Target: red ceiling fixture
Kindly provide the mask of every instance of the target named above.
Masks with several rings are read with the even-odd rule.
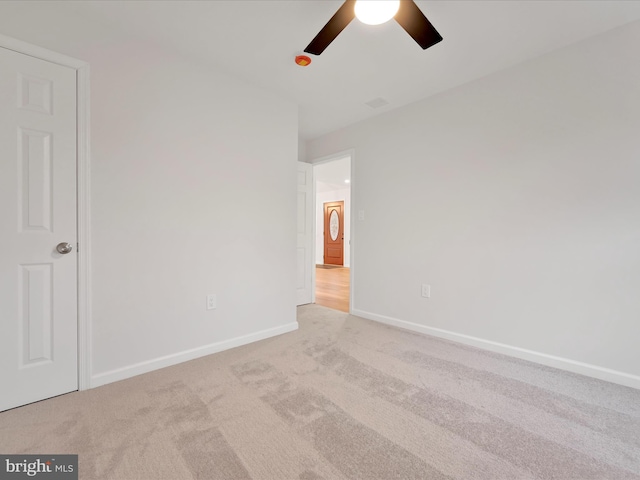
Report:
[[[307,66],[311,63],[311,59],[309,56],[303,55],[299,55],[295,57],[295,63],[300,66],[304,66],[303,67]]]

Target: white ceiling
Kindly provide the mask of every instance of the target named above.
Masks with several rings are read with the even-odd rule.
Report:
[[[343,2],[334,0],[180,1],[106,1],[58,2],[59,6],[154,42],[201,62],[206,62],[299,104],[300,136],[306,140],[397,107],[413,102],[640,18],[640,1],[554,0],[441,1],[421,0],[415,1],[445,39],[424,52],[394,21],[377,27],[365,26],[355,19],[320,57],[314,57],[311,65],[303,68],[294,64],[294,56],[300,53]],[[374,110],[364,103],[380,97],[391,104]]]
[[[314,178],[316,182],[316,192],[324,192],[338,190],[346,188],[350,188],[351,168],[351,157],[346,157],[333,160],[329,162],[314,165]],[[349,183],[345,182],[349,179]]]

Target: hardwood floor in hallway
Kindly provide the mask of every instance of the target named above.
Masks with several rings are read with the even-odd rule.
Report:
[[[316,304],[322,305],[329,308],[349,312],[350,282],[350,269],[345,267],[331,268],[324,268],[316,266]]]

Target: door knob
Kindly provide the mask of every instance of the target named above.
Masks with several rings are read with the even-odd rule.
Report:
[[[73,247],[70,243],[62,242],[57,245],[56,250],[61,254],[67,254],[71,252]]]

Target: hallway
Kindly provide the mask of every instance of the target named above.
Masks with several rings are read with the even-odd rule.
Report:
[[[316,304],[349,313],[350,281],[350,268],[316,265]]]

